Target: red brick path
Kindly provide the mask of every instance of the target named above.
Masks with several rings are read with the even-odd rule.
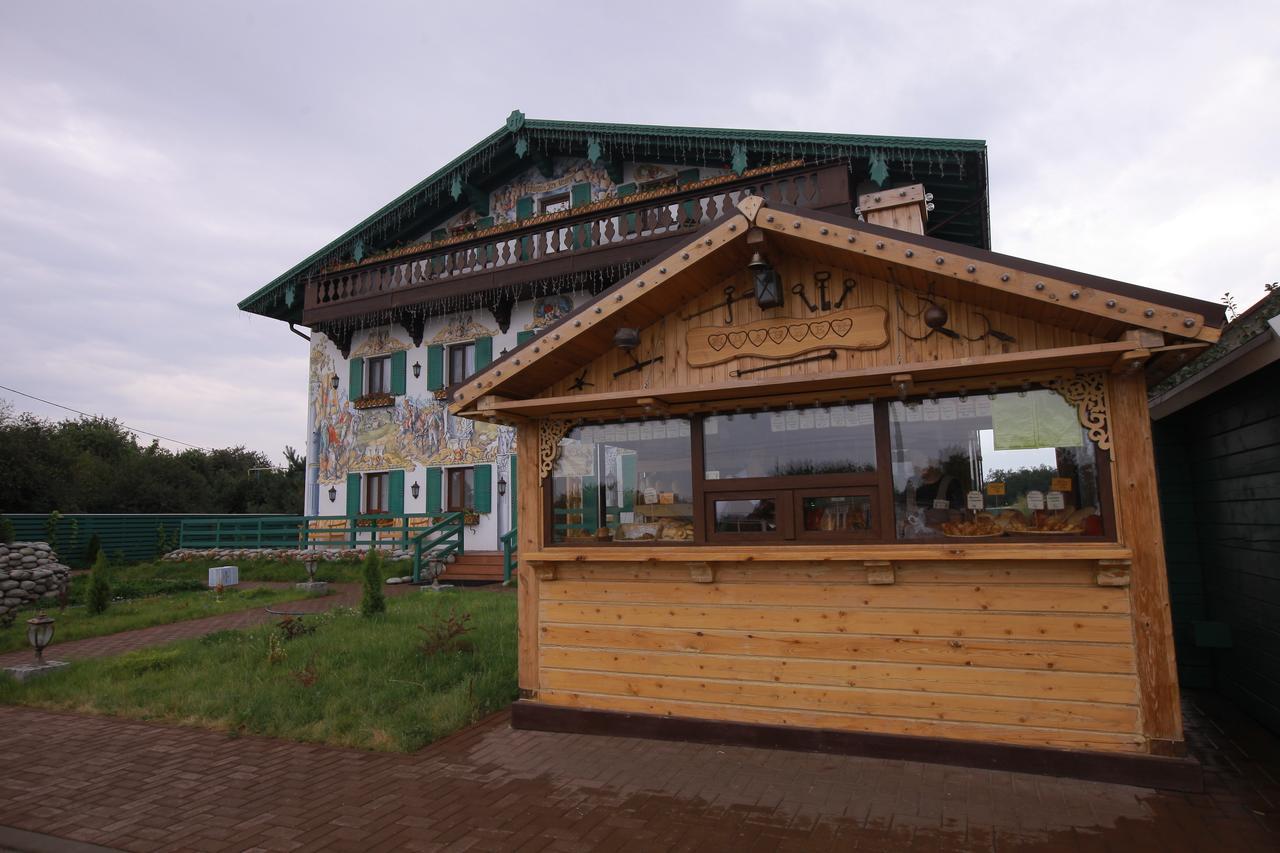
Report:
[[[1280,850],[1276,776],[1280,754],[1276,741],[1205,695],[1186,702],[1189,739],[1209,771],[1207,793],[1191,795],[1027,775],[851,757],[514,731],[500,715],[413,755],[367,753],[249,737],[234,739],[207,731],[14,708],[0,710],[0,825],[130,850],[192,850],[645,851],[997,851],[1211,852]]]

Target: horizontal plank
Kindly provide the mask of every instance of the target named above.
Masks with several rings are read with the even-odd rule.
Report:
[[[1139,712],[1135,706],[957,694],[925,694],[891,690],[803,685],[790,685],[667,676],[656,677],[596,671],[564,670],[540,666],[540,688],[565,691],[585,691],[603,694],[692,701],[707,701],[767,708],[861,713],[869,715],[935,719],[1008,725],[1023,725],[1104,732],[1137,732]]]
[[[896,566],[897,583],[979,584],[1006,583],[1025,585],[1041,584],[1094,586],[1097,560],[1039,563],[984,562],[976,561],[934,562],[909,562]],[[754,562],[747,564],[715,563],[715,580],[723,582],[744,583],[809,582],[865,582],[866,572],[861,561],[852,563],[774,563]],[[562,580],[632,580],[678,582],[689,580],[688,565],[664,563],[569,562],[556,564],[556,578]]]
[[[615,605],[549,601],[540,602],[540,623],[601,624],[654,627],[863,634],[889,636],[971,637],[1060,640],[1105,643],[1130,643],[1133,632],[1129,618],[1121,615],[1005,614],[944,611],[882,610],[827,608],[806,608],[802,612],[774,607],[651,605],[647,604]]]
[[[784,709],[772,709],[704,702],[658,700],[629,696],[616,696],[557,690],[539,690],[538,701],[561,706],[719,720],[933,737],[1052,747],[1145,753],[1143,738],[1135,734],[1068,730],[1024,726],[1003,726],[933,720],[910,719]]]
[[[868,560],[921,561],[929,562],[959,560],[1014,560],[1033,564],[1045,561],[1068,561],[1133,558],[1132,549],[1116,545],[1085,542],[1074,544],[1004,543],[962,544],[942,542],[928,545],[878,545],[816,546],[799,544],[749,547],[703,546],[565,546],[521,553],[521,560],[533,563],[601,562],[618,563],[669,563],[708,562],[712,563],[829,562],[846,563]]]
[[[1027,587],[1004,585],[965,585],[833,583],[750,584],[734,583],[661,583],[642,581],[565,581],[549,584],[540,592],[543,600],[564,602],[682,604],[707,606],[732,605],[788,607],[894,608],[903,609],[1008,612],[1107,613],[1129,613],[1129,600],[1126,589],[1110,587]]]
[[[592,649],[543,645],[540,650],[540,664],[546,667],[659,676],[704,677],[731,680],[901,690],[924,693],[958,693],[1020,698],[1054,699],[1132,705],[1138,701],[1136,676],[1128,675],[1084,674],[1057,671],[1000,669],[859,661],[845,661]]]
[[[756,633],[734,630],[655,628],[603,625],[567,625],[545,624],[540,627],[541,644],[548,645],[651,651],[820,659],[877,661],[1076,672],[1130,674],[1135,671],[1133,648],[1129,643],[1114,645],[995,639],[857,636],[844,634]]]

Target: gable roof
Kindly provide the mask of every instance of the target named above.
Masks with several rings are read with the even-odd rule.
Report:
[[[694,235],[691,241],[610,287],[538,336],[452,389],[452,412],[461,413],[489,395],[520,399],[532,396],[612,348],[612,335],[620,326],[647,327],[744,265],[749,257],[747,234],[754,227],[763,232],[769,250],[808,255],[820,261],[889,279],[909,273],[943,298],[961,298],[972,303],[992,305],[1061,325],[1084,324],[1100,336],[1114,339],[1130,328],[1146,329],[1193,341],[1216,342],[1225,314],[1220,305],[862,222],[779,205],[769,206],[755,195]]]
[[[532,154],[576,154],[597,162],[625,159],[672,159],[683,164],[727,166],[737,175],[752,166],[800,158],[812,161],[843,159],[881,185],[893,175],[930,180],[939,222],[947,236],[983,246],[991,245],[986,193],[986,143],[980,140],[949,139],[579,122],[528,119],[516,109],[504,125],[315,252],[238,303],[239,309],[291,321],[301,320],[301,280],[331,264],[352,259],[353,255],[392,247],[413,229],[434,224],[459,204],[471,182],[482,183],[512,167],[534,165]]]

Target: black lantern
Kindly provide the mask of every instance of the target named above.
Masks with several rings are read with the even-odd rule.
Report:
[[[332,389],[337,390],[339,387],[339,378],[336,373],[331,376],[330,384]]]
[[[756,301],[759,307],[764,310],[780,307],[784,304],[782,289],[776,272],[769,263],[765,260],[760,252],[755,252],[747,266],[753,272]]]
[[[411,487],[411,492],[412,496],[415,500],[419,497],[420,491],[420,486],[418,482],[414,482]]]
[[[621,327],[616,331],[613,339],[614,345],[624,352],[629,353],[638,347],[640,342],[640,338],[638,330],[632,327]]]
[[[508,484],[505,478],[500,474],[497,484],[498,495],[501,497],[506,494]]]
[[[930,329],[939,330],[946,326],[949,316],[945,308],[934,303],[929,305],[925,310],[923,314],[923,319],[925,323]]]
[[[335,486],[331,486],[328,492],[328,496],[331,503],[336,502],[337,491]]]
[[[415,378],[420,377],[421,371],[421,367],[420,363],[415,361],[414,365],[412,367],[413,374]]]
[[[37,665],[44,665],[43,651],[51,643],[54,633],[54,626],[55,620],[41,611],[37,616],[27,620],[27,635],[28,641],[35,651]]]

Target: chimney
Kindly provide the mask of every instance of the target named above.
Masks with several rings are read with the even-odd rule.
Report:
[[[922,183],[876,191],[859,196],[858,212],[867,223],[903,230],[922,235],[933,195],[926,193]]]

